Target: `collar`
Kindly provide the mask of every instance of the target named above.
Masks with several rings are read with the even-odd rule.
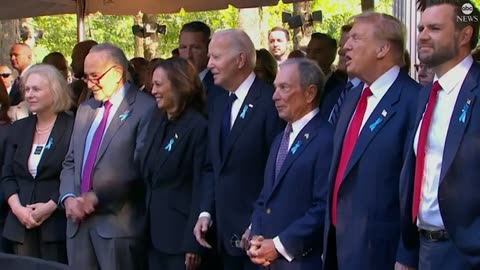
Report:
[[[363,88],[369,87],[372,92],[373,96],[377,98],[381,98],[388,90],[394,82],[398,76],[400,71],[400,69],[398,66],[394,66],[391,68],[386,72],[378,78],[369,86],[365,84]]]
[[[296,121],[292,123],[292,131],[294,134],[298,134],[308,123],[311,119],[315,117],[319,111],[319,109],[317,106],[316,108],[303,116],[303,117]]]
[[[28,66],[21,72],[19,76],[21,77],[23,74],[26,74],[24,73],[34,65],[30,65]]]
[[[347,83],[349,82],[352,83],[353,87],[351,88],[354,88],[358,86],[361,82],[361,80],[359,78],[355,77],[353,78],[348,80]]]
[[[206,75],[209,70],[210,69],[206,68],[204,69],[199,73],[199,77],[202,82],[203,80],[204,79]]]
[[[256,77],[254,73],[252,71],[250,74],[237,89],[233,92],[237,97],[237,98],[242,104],[247,95],[249,90],[253,83]]]
[[[466,56],[461,62],[451,69],[440,78],[438,78],[436,74],[434,77],[434,81],[438,81],[443,90],[448,94],[460,83],[464,80],[469,70],[473,63],[473,59],[471,55]]]
[[[130,85],[127,81],[123,86],[112,95],[109,99],[109,100],[113,107],[114,106],[119,106],[120,104],[123,100],[126,95],[127,91],[130,87]]]

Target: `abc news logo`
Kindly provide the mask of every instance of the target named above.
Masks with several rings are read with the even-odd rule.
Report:
[[[457,16],[457,20],[463,22],[478,22],[479,20],[480,19],[476,16],[468,16],[473,13],[474,9],[473,5],[469,3],[466,3],[462,5],[461,10],[464,15],[462,16]]]

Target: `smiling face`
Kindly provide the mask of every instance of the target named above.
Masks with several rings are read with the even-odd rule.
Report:
[[[52,91],[49,84],[48,80],[39,74],[33,73],[26,78],[24,86],[25,92],[25,100],[27,101],[30,111],[37,113],[40,113],[52,110],[54,100]]]
[[[96,100],[101,101],[106,101],[121,87],[121,83],[123,72],[121,68],[110,61],[108,59],[105,52],[100,51],[98,52],[92,52],[88,54],[85,60],[84,70],[87,86],[92,92]]]
[[[172,115],[176,110],[177,107],[175,99],[172,88],[172,84],[167,73],[163,68],[159,67],[153,72],[152,81],[152,95],[155,97],[158,108],[164,110],[168,115]]]

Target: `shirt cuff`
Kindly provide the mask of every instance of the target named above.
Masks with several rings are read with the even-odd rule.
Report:
[[[208,212],[205,211],[200,213],[198,218],[201,219],[199,218],[205,217],[209,219],[209,225],[210,227],[213,223],[211,216],[212,215]]]
[[[64,195],[60,200],[58,204],[60,206],[63,208],[64,208],[64,203],[65,199],[69,198],[67,197],[72,197],[76,198],[76,195],[72,193],[68,193]]]
[[[274,238],[273,241],[275,248],[279,254],[280,253],[287,261],[291,262],[294,258],[287,252],[285,248],[281,242],[279,237],[278,236]]]

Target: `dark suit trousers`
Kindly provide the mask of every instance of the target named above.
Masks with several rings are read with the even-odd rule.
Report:
[[[96,270],[100,269],[105,270],[113,269],[118,270],[143,270],[147,268],[146,257],[143,240],[136,238],[103,238],[99,236],[96,230],[91,224],[92,218],[81,224],[73,238],[67,238],[67,249],[69,264],[72,269],[85,270],[83,269]]]
[[[13,250],[16,255],[33,257],[42,259],[66,264],[67,262],[66,245],[64,241],[58,242],[42,242],[38,228],[34,229],[25,231],[25,235],[24,242],[22,243],[13,242]]]
[[[420,237],[419,267],[418,270],[464,270],[471,269],[466,261],[459,252],[451,240],[434,242],[428,240],[421,236]]]
[[[223,254],[222,258],[223,262],[223,269],[226,270],[256,270],[261,269],[256,265],[251,262],[248,256],[232,256],[227,254]]]
[[[185,270],[185,255],[181,254],[167,254],[156,250],[151,248],[149,252],[148,259],[149,265],[148,269],[153,270],[160,270],[158,269],[167,270]]]

